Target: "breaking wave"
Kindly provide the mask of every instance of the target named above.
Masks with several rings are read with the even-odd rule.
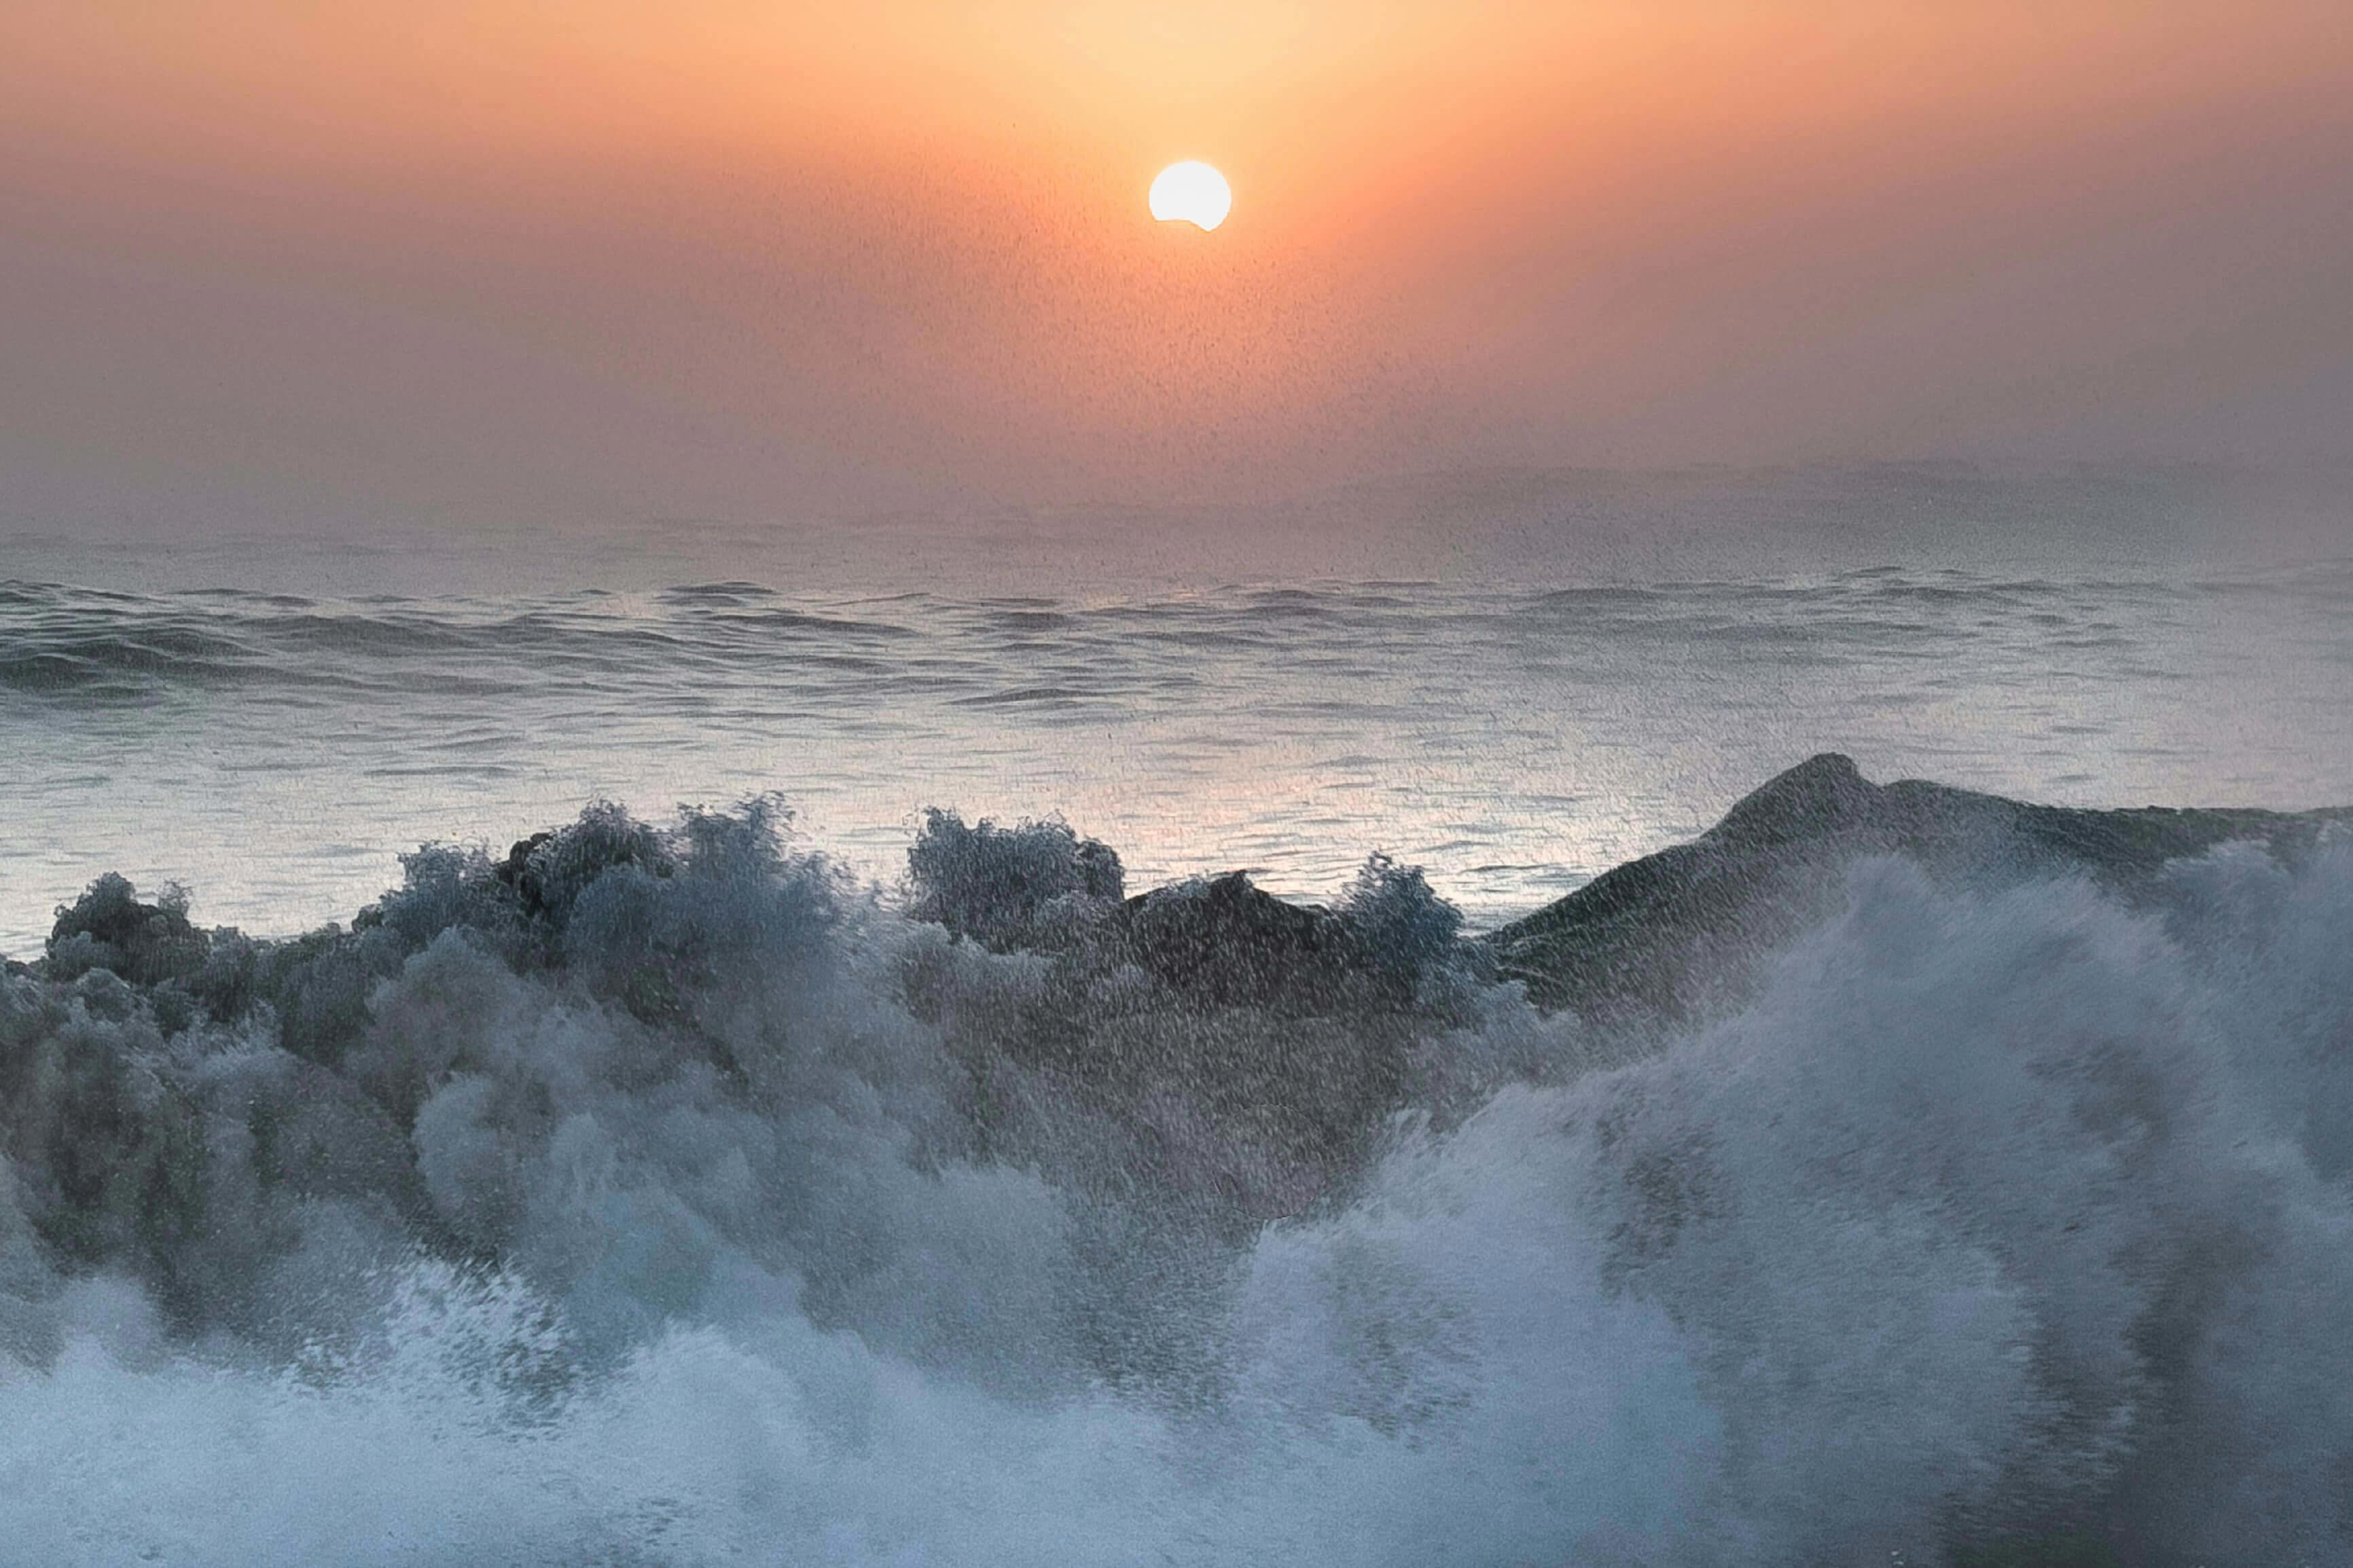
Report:
[[[2172,862],[2135,891],[2049,867],[1988,878],[1868,854],[1824,869],[1831,892],[1792,941],[1683,954],[1727,976],[1706,1008],[1539,1012],[1412,870],[1376,859],[1334,911],[1296,910],[1228,877],[1126,898],[1117,856],[1060,826],[927,821],[903,897],[857,886],[758,802],[655,827],[603,808],[505,857],[432,847],[353,925],[276,942],[205,931],[112,879],[62,913],[47,958],[0,983],[0,1535],[17,1562],[1023,1564],[2297,1563],[2353,1552],[2353,845],[2327,836],[2293,857],[2239,843]]]

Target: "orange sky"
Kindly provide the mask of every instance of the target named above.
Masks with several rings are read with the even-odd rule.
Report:
[[[15,0],[0,13],[0,522],[120,514],[780,517],[976,500],[1047,504],[1253,491],[1448,466],[1772,462],[1929,456],[2298,459],[2342,450],[2353,389],[2353,8],[2340,4],[1004,4],[813,6],[728,3]],[[1217,163],[1236,187],[1235,216],[1213,236],[1150,222],[1142,194],[1158,166],[1187,155]]]

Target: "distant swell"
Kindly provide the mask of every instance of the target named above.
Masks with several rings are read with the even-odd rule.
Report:
[[[435,836],[476,842],[609,798],[649,813],[783,786],[858,875],[890,880],[914,816],[941,800],[1002,814],[1056,806],[1116,837],[1140,873],[1164,880],[1204,866],[1247,866],[1285,895],[1323,897],[1376,847],[1419,862],[1474,924],[1492,924],[1698,826],[1733,792],[1785,763],[1791,737],[1828,736],[1873,767],[2034,799],[2089,805],[2209,797],[2295,808],[2340,798],[2353,741],[2353,571],[2340,562],[2213,576],[2004,575],[1924,564],[1807,577],[1519,586],[1466,581],[1103,587],[1075,574],[1053,595],[962,595],[914,563],[925,592],[851,592],[728,580],[646,589],[302,596],[221,587],[127,594],[51,582],[0,581],[0,754],[24,759],[0,821],[0,953],[37,952],[57,901],[108,869],[199,889],[206,918],[282,935],[350,911],[395,876],[395,855]]]
[[[902,890],[881,896],[786,837],[773,801],[649,826],[607,807],[501,857],[436,847],[352,925],[280,942],[198,930],[177,903],[104,882],[62,918],[43,960],[0,981],[0,1556],[23,1563],[1157,1564],[2287,1564],[2353,1552],[2353,845],[2325,826],[2292,853],[2227,842],[2120,881],[2072,864],[1826,850],[1773,886],[1789,920],[1694,928],[1655,1005],[1535,1007],[1417,872],[1377,858],[1329,912],[1299,910],[1227,877],[1131,896],[1116,854],[1062,827],[925,820]],[[1820,823],[1765,802],[1718,832],[1776,855]],[[1806,787],[1873,790],[1824,765]]]

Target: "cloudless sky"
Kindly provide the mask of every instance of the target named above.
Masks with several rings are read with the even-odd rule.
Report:
[[[1231,499],[1393,472],[1511,466],[1742,464],[1937,458],[2312,463],[2353,442],[2353,5],[2297,0],[1393,3],[616,4],[609,0],[9,0],[0,20],[0,525],[365,523],[393,516],[472,521],[835,516],[913,508]],[[1151,222],[1143,197],[1154,172],[1186,156],[1217,163],[1235,188],[1234,216],[1214,235]]]

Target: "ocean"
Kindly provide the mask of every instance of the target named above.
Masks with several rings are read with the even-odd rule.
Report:
[[[886,551],[274,548],[150,552],[19,535],[0,568],[0,1563],[786,1564],[2306,1563],[2353,1560],[2353,837],[2325,817],[1999,816],[1971,795],[1885,792],[1817,763],[1807,795],[1719,830],[1670,910],[1651,872],[1617,881],[1587,930],[1675,973],[1579,978],[1537,1005],[1483,936],[1710,825],[1806,756],[2045,805],[2316,808],[2353,803],[2353,557],[2246,560],[2228,548],[1890,548],[1885,532],[1757,552],[1608,548],[1373,550],[1117,571],[1032,535],[986,563],[906,539]]]
[[[106,870],[190,888],[202,920],[280,935],[349,915],[398,877],[396,856],[430,840],[505,845],[604,799],[651,815],[776,792],[808,837],[871,881],[894,883],[924,807],[1008,821],[1055,815],[1117,847],[1144,882],[1240,868],[1286,897],[1329,898],[1375,850],[1417,865],[1477,924],[1523,914],[1614,864],[1694,835],[1755,783],[1815,750],[1850,752],[1876,777],[1922,776],[2047,803],[2319,805],[2344,798],[2353,742],[2353,567],[2333,565],[2006,574],[1978,566],[1874,564],[1807,575],[1553,582],[1294,580],[1158,584],[1049,581],[1024,593],[960,594],[878,571],[879,584],[822,590],[744,579],[520,593],[293,593],[238,586],[250,563],[231,561],[217,579],[143,592],[21,578],[0,583],[0,735],[19,764],[0,828],[0,954],[37,953],[58,903]]]

